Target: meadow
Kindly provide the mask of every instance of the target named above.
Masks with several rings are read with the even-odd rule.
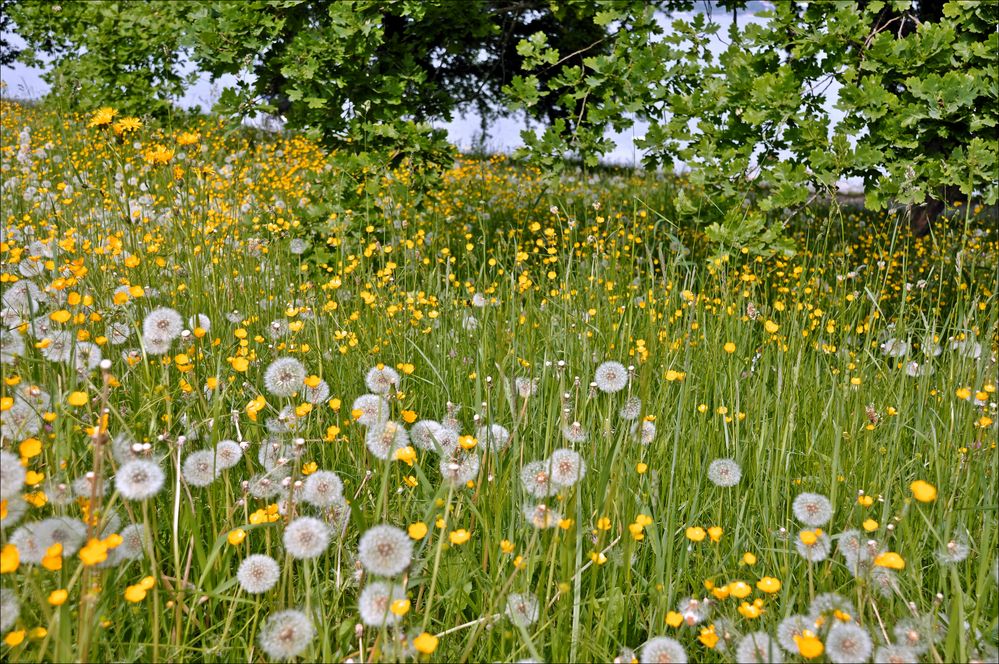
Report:
[[[4,101],[2,109],[2,412],[0,656],[6,661],[307,661],[924,662],[995,661],[997,654],[997,354],[999,239],[986,211],[958,207],[927,238],[911,238],[901,215],[816,205],[791,220],[794,254],[718,253],[698,228],[676,223],[669,204],[687,182],[629,171],[569,172],[554,183],[504,158],[462,159],[424,201],[410,197],[405,167],[387,176],[382,195],[354,210],[329,197],[340,173],[335,157],[302,136],[233,131],[207,117],[176,128],[149,126],[105,108],[86,118]]]

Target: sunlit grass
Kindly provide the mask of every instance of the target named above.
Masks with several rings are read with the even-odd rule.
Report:
[[[696,229],[676,225],[667,201],[677,184],[631,173],[568,177],[555,186],[502,159],[456,165],[426,206],[389,193],[365,210],[348,209],[326,196],[337,162],[299,136],[235,136],[208,122],[173,132],[146,126],[117,135],[111,126],[5,104],[2,124],[4,341],[2,450],[22,460],[29,484],[7,491],[8,457],[4,456],[3,588],[16,596],[20,611],[3,606],[5,659],[264,661],[264,621],[285,608],[303,611],[314,630],[300,657],[324,660],[608,661],[652,656],[655,636],[675,638],[694,661],[736,661],[741,636],[761,630],[775,637],[782,619],[822,608],[824,593],[839,593],[837,608],[808,618],[814,635],[789,644],[788,659],[836,656],[830,625],[859,623],[877,647],[904,644],[903,621],[921,616],[919,661],[994,660],[999,599],[996,590],[996,236],[986,217],[964,209],[928,239],[911,239],[896,215],[814,210],[795,221],[795,256],[719,255]],[[388,461],[373,455],[354,404],[372,367],[385,365],[400,377],[387,388],[385,414],[415,435],[417,421],[435,420],[455,430],[455,466],[479,457],[468,483],[448,484],[437,449],[388,450]],[[383,612],[391,627],[362,626],[357,597],[376,580],[358,560],[358,538],[380,522],[400,527],[413,542],[412,561],[395,577],[409,600]],[[11,548],[19,527],[58,515],[77,520],[91,548],[31,565]],[[587,469],[581,480],[542,499],[527,495],[521,469],[563,447],[578,452]],[[111,443],[122,436],[165,473],[164,487],[150,500],[130,500],[114,481],[124,459]],[[224,440],[245,444],[243,458],[204,488],[181,470],[188,455]],[[325,518],[333,535],[320,556],[300,559],[283,539],[290,520],[303,515]],[[319,469],[337,472],[348,504],[324,510],[304,502],[296,487]],[[268,591],[249,595],[236,580],[240,563],[250,554],[268,554],[281,572]],[[176,309],[184,330],[159,354],[143,323],[157,306]],[[297,358],[308,377],[291,397],[265,384],[265,371],[279,357]],[[259,450],[279,440],[275,495],[255,498],[245,486],[264,472]],[[821,493],[833,504],[831,520],[809,527],[791,507],[801,493]],[[152,535],[135,560],[121,560],[112,535],[139,523]],[[605,360],[624,365],[624,389],[607,394],[593,381]],[[734,487],[715,486],[708,468],[717,459],[734,459],[742,473]],[[858,565],[839,552],[846,530],[876,544]],[[509,431],[509,446],[495,451],[478,431],[495,423]],[[809,564],[798,548],[831,537],[829,558]],[[59,497],[90,472],[108,488]],[[39,418],[32,432],[9,423],[24,402]],[[61,329],[70,334],[65,358],[46,359]],[[320,378],[330,393],[310,402],[305,387]]]

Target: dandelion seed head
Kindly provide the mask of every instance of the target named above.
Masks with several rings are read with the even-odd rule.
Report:
[[[894,627],[893,633],[898,643],[911,651],[918,657],[928,652],[931,646],[939,641],[943,632],[941,625],[930,615],[920,615],[900,620]]]
[[[278,563],[269,556],[261,554],[252,554],[242,561],[237,572],[237,580],[243,591],[252,594],[259,594],[267,592],[276,584],[280,577],[280,569]]]
[[[304,501],[314,506],[323,508],[332,506],[341,500],[343,496],[343,483],[338,474],[331,471],[319,470],[309,475],[305,480],[302,495]]]
[[[161,335],[148,335],[144,334],[141,338],[141,343],[143,347],[148,355],[157,356],[163,355],[169,352],[172,342],[171,338]]]
[[[523,508],[524,516],[533,527],[540,529],[554,528],[562,518],[561,513],[543,504],[528,505]]]
[[[372,627],[390,626],[399,622],[402,618],[390,610],[391,604],[397,600],[406,598],[405,590],[402,585],[379,581],[371,581],[363,588],[358,597],[358,605],[360,617],[363,624]]]
[[[15,331],[5,329],[0,331],[0,363],[9,365],[14,363],[16,359],[24,354],[25,344],[22,335]]]
[[[264,374],[264,386],[269,393],[280,398],[290,397],[304,388],[304,381],[307,376],[307,371],[303,364],[295,358],[287,357],[282,357],[273,361],[267,368]]]
[[[409,443],[409,436],[404,426],[397,422],[389,420],[379,424],[373,425],[368,431],[365,437],[365,442],[368,449],[375,457],[384,460],[388,460],[394,451],[406,447]]]
[[[362,425],[369,427],[387,420],[390,413],[389,406],[386,400],[377,394],[366,394],[360,396],[355,399],[352,405],[352,410],[360,412],[357,422]]]
[[[315,629],[311,620],[301,611],[289,609],[269,615],[260,630],[259,641],[261,648],[271,659],[280,660],[289,660],[300,655],[309,645],[315,636]]]
[[[125,500],[140,501],[153,497],[162,489],[165,479],[165,475],[158,465],[152,461],[141,459],[137,459],[128,462],[120,466],[115,476],[115,483],[116,489]]]
[[[18,598],[15,592],[8,588],[0,588],[0,633],[6,633],[17,621],[20,615],[20,606]]]
[[[852,617],[857,616],[856,608],[852,600],[838,593],[831,592],[817,594],[810,605],[809,610],[810,617],[814,620],[821,616],[831,614],[837,611],[844,613]]]
[[[566,425],[562,428],[563,437],[569,442],[573,444],[579,444],[585,442],[588,437],[588,433],[578,420],[573,422],[573,423]]]
[[[307,402],[314,405],[321,404],[327,401],[331,392],[328,383],[324,380],[320,380],[318,384],[314,386],[304,386],[304,397]]]
[[[734,460],[725,458],[712,461],[708,469],[708,477],[711,482],[717,486],[722,487],[731,487],[737,485],[741,478],[741,467]]]
[[[776,634],[777,640],[781,647],[793,655],[797,656],[799,651],[796,643],[794,639],[795,636],[801,637],[805,630],[814,631],[816,627],[813,620],[807,616],[798,614],[793,614],[781,621],[778,625]]]
[[[830,661],[836,664],[850,664],[856,662],[865,662],[870,658],[873,646],[871,638],[867,631],[857,624],[852,622],[846,623],[837,621],[830,629],[825,642],[826,653]]]
[[[166,307],[158,307],[148,313],[143,322],[143,336],[150,338],[158,338],[163,339],[167,342],[171,341],[178,337],[183,329],[183,319],[176,310]]]
[[[286,527],[282,538],[286,550],[291,557],[298,559],[315,558],[323,554],[328,546],[330,538],[330,531],[324,522],[312,517],[303,516],[295,519]]]
[[[24,485],[26,477],[26,470],[21,465],[18,457],[5,450],[0,450],[0,499],[7,499],[18,495]]]
[[[408,536],[406,532],[394,526],[383,524],[371,527],[361,536],[358,546],[358,559],[367,571],[373,574],[390,577],[402,573],[409,565],[412,559],[412,541]]]
[[[455,449],[449,456],[442,458],[439,465],[442,479],[453,486],[461,487],[478,477],[480,466],[480,460],[478,454],[473,451],[468,452]]]
[[[16,400],[12,407],[0,414],[0,434],[4,438],[19,441],[36,435],[41,429],[42,421],[35,408],[22,400]],[[15,464],[20,461],[15,459]]]
[[[831,544],[828,534],[822,533],[817,535],[815,540],[812,544],[807,544],[799,538],[794,539],[797,552],[800,556],[811,563],[820,562],[827,558],[831,549]]]
[[[237,465],[241,459],[243,454],[243,450],[239,444],[232,440],[221,440],[216,444],[215,451],[215,462],[218,469],[228,469]]]
[[[410,430],[410,439],[412,443],[421,449],[429,451],[437,451],[437,439],[440,432],[443,428],[439,422],[432,420],[420,420],[414,424]]]
[[[247,488],[248,493],[254,497],[260,499],[268,499],[278,495],[282,490],[281,481],[290,475],[287,467],[280,467],[273,470],[266,474],[255,475],[248,481]]]
[[[517,377],[514,381],[514,388],[518,395],[523,399],[527,399],[537,392],[537,380],[523,377]]]
[[[76,553],[86,538],[87,528],[83,522],[77,519],[64,517],[52,517],[22,525],[12,533],[9,542],[17,548],[21,562],[31,564],[40,564],[48,548],[57,543],[62,544],[62,557],[67,558]]]
[[[629,377],[627,369],[620,363],[615,361],[605,361],[597,367],[594,378],[597,388],[604,393],[615,393],[623,389],[627,386]]]
[[[365,377],[365,383],[370,392],[380,395],[386,395],[394,389],[397,389],[400,384],[400,376],[397,371],[387,366],[377,366],[371,368],[367,373]]]
[[[649,420],[644,420],[633,425],[631,430],[641,444],[646,446],[652,443],[655,438],[657,432],[657,428],[655,423]]]
[[[532,593],[511,593],[507,598],[505,614],[514,625],[521,627],[528,627],[538,620],[540,613],[540,605],[536,596]]]
[[[630,421],[635,420],[641,415],[642,402],[640,398],[636,396],[630,396],[625,401],[619,412],[620,418]]]
[[[182,474],[186,482],[192,486],[199,487],[205,487],[211,484],[218,476],[218,470],[216,465],[215,454],[213,450],[200,450],[187,455],[182,466]]]
[[[7,513],[0,521],[0,531],[4,531],[17,525],[28,509],[28,504],[20,495],[16,495],[2,500],[6,500]]]
[[[900,644],[891,644],[879,647],[875,651],[873,661],[877,664],[915,664],[919,661],[919,657],[912,649]]]
[[[506,428],[498,424],[491,424],[493,425],[479,427],[476,432],[476,438],[481,442],[488,445],[489,449],[495,452],[501,451],[505,449],[509,446],[510,438],[510,433]]]
[[[208,332],[211,328],[211,320],[207,315],[199,313],[188,318],[188,325],[191,329],[200,328]]]
[[[681,644],[673,638],[661,636],[653,638],[646,642],[642,649],[640,663],[645,664],[686,664],[688,660],[687,653]]]
[[[546,461],[532,461],[527,464],[521,469],[520,477],[526,491],[532,496],[539,498],[547,497],[556,494],[558,489],[552,481],[550,468],[550,464]]]
[[[814,493],[801,493],[794,500],[792,506],[795,517],[804,524],[813,527],[823,526],[831,519],[833,512],[832,505],[827,497]]]
[[[148,532],[145,524],[131,524],[122,529],[119,534],[122,538],[121,544],[113,550],[120,560],[137,560],[143,558],[148,544]]]
[[[580,454],[570,449],[561,448],[554,451],[549,458],[548,467],[551,473],[551,481],[555,486],[564,488],[571,487],[583,478],[586,472],[586,465]]]
[[[741,664],[783,664],[784,658],[779,646],[766,632],[758,631],[746,635],[740,641],[736,649],[736,663]]]

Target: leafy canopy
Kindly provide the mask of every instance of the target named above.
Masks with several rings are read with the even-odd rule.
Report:
[[[614,147],[607,130],[623,131],[642,119],[650,126],[638,142],[649,168],[687,164],[697,196],[681,196],[676,209],[706,224],[710,237],[725,244],[775,248],[781,241],[781,221],[846,177],[862,177],[872,209],[894,201],[912,205],[977,193],[988,203],[996,202],[999,34],[999,5],[988,1],[882,0],[774,3],[764,22],[729,22],[725,49],[716,57],[710,43],[720,33],[719,14],[745,12],[751,2],[724,0],[696,13],[694,0],[191,0],[171,3],[15,1],[8,7],[17,30],[30,46],[20,59],[36,64],[41,53],[55,58],[47,77],[56,96],[83,110],[111,103],[128,112],[162,113],[191,80],[179,72],[186,57],[214,76],[235,74],[241,82],[224,92],[216,109],[238,117],[260,111],[273,114],[349,153],[350,191],[371,192],[373,175],[409,162],[419,173],[432,174],[453,157],[434,123],[474,107],[487,123],[498,115],[522,112],[542,126],[523,132],[524,154],[549,173],[557,173],[571,157],[593,166]],[[823,105],[830,91],[836,91],[843,119],[834,125]]]

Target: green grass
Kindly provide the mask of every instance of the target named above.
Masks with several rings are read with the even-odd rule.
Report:
[[[177,147],[175,134],[145,127],[123,141],[83,120],[5,104],[3,124],[3,291],[6,296],[37,249],[29,240],[51,238],[53,264],[31,280],[61,297],[43,302],[35,316],[70,312],[61,328],[96,341],[113,321],[129,326],[126,344],[100,346],[112,367],[81,372],[42,356],[44,334],[24,334],[25,352],[2,367],[5,399],[34,384],[52,396],[52,418],[26,468],[46,476],[38,486],[22,488],[35,502],[48,481],[73,480],[91,471],[111,483],[96,513],[149,526],[153,539],[142,559],[108,567],[87,567],[73,554],[57,572],[23,562],[0,579],[19,598],[20,614],[0,649],[6,660],[264,661],[258,636],[266,616],[289,607],[307,611],[317,629],[303,659],[393,661],[419,632],[440,636],[433,661],[608,661],[660,634],[678,639],[694,661],[735,661],[735,643],[708,648],[698,637],[712,624],[719,634],[773,633],[786,616],[806,613],[819,593],[841,593],[876,646],[898,641],[892,628],[914,614],[931,616],[941,635],[920,661],[964,661],[994,657],[999,599],[996,589],[996,236],[974,210],[929,238],[913,240],[894,215],[815,209],[795,220],[795,256],[716,255],[697,229],[675,223],[668,205],[677,184],[620,172],[568,179],[546,189],[539,176],[500,160],[464,163],[449,174],[429,205],[417,209],[402,195],[362,211],[347,210],[323,195],[338,173],[319,149],[291,135],[245,142],[205,121],[195,146]],[[322,556],[307,562],[289,558],[281,541],[287,517],[253,525],[251,516],[277,500],[248,497],[240,484],[262,471],[257,456],[269,419],[304,399],[275,397],[264,390],[264,370],[282,356],[293,356],[330,385],[330,398],[299,418],[302,455],[289,463],[292,481],[302,480],[308,463],[339,473],[350,501],[350,522]],[[465,435],[488,422],[509,428],[512,444],[502,452],[484,452],[473,485],[454,488],[442,482],[437,454],[419,449],[415,465],[374,458],[350,409],[376,363],[400,368],[402,383],[389,400],[392,418],[444,419],[451,410]],[[358,591],[371,581],[355,562],[359,535],[381,522],[430,526],[402,577],[412,606],[396,628],[358,627]],[[828,560],[809,564],[795,550],[801,528],[790,505],[804,491],[830,498],[835,514],[821,529],[834,538],[872,518],[871,538],[906,561],[883,587],[868,573],[855,577],[834,545]],[[565,520],[541,531],[527,521],[521,467],[566,446],[576,448],[587,464],[583,481],[544,501]],[[86,432],[108,407],[107,439],[122,434],[147,443],[167,478],[162,492],[147,502],[126,501],[113,488],[118,461]],[[165,356],[142,355],[139,339],[144,316],[159,305],[212,320],[206,335],[175,340]],[[227,438],[250,444],[243,460],[206,488],[191,487],[177,471],[187,454]],[[700,624],[670,627],[666,618],[687,598],[711,598],[706,582],[731,589],[739,579],[753,588],[749,597],[718,599]],[[255,597],[238,589],[236,568],[252,552],[276,558],[282,575],[273,589]],[[590,388],[596,367],[607,359],[635,367],[627,388],[612,395]],[[508,594],[531,592],[541,605],[537,622],[520,629],[504,616]],[[631,395],[657,429],[651,444],[641,444],[618,412]],[[51,516],[83,517],[80,500],[59,507],[50,501],[1,531],[6,546],[19,526]],[[721,489],[708,480],[708,465],[717,458],[733,458],[743,469],[739,485]],[[943,565],[934,553],[949,541],[965,538],[970,551],[965,561]],[[146,163],[142,151],[159,142],[177,151],[165,166]],[[720,541],[691,542],[684,534],[690,526],[722,527]],[[937,487],[935,502],[914,502],[909,486],[916,479]],[[157,583],[140,602],[125,601],[125,590],[150,575]],[[18,135],[30,124],[31,148],[52,147],[18,161]],[[537,393],[523,400],[512,386],[515,377],[537,378]],[[568,444],[561,429],[577,420],[589,436],[584,443]],[[122,285],[141,286],[145,294],[116,305],[112,293]],[[886,355],[881,345],[893,338],[912,344],[903,358]],[[738,606],[762,599],[762,616],[746,619]],[[260,394],[268,403],[254,421],[245,406]],[[268,333],[274,320],[299,328],[275,339]],[[772,595],[754,585],[766,575],[782,582]],[[312,242],[304,256],[290,253],[294,237]],[[824,643],[835,618],[828,616],[814,631]],[[45,599],[62,587],[69,600],[54,608]],[[20,455],[22,440],[3,437],[3,449]],[[78,193],[47,197],[64,181]],[[449,535],[462,528],[469,541],[453,546]],[[81,407],[66,401],[77,390],[89,397]],[[235,546],[226,537],[240,528],[247,536]],[[128,347],[141,350],[132,364],[121,355]],[[629,528],[641,514],[650,518],[643,530]],[[296,513],[320,514],[299,500]]]

